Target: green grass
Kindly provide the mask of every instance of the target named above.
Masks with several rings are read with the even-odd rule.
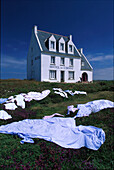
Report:
[[[20,142],[21,139],[17,136],[2,134],[0,134],[0,169],[56,169],[56,170],[60,169],[64,170],[75,169],[113,169],[113,117],[114,109],[106,109],[97,113],[93,113],[88,117],[76,118],[76,125],[90,125],[95,126],[101,128],[105,131],[106,136],[106,140],[102,146],[96,151],[91,150],[86,148],[74,149],[66,149],[59,146],[53,143],[44,140],[38,139],[34,139],[35,143],[33,144],[27,144],[21,145]],[[7,124],[16,121],[22,120],[26,118],[42,118],[43,116],[52,114],[56,112],[61,114],[66,115],[67,111],[67,106],[71,105],[75,106],[80,103],[85,103],[94,100],[101,99],[105,99],[109,100],[114,101],[114,81],[95,81],[92,83],[84,84],[78,83],[74,84],[60,83],[50,83],[33,81],[21,80],[1,80],[0,84],[1,89],[0,96],[4,98],[24,92],[26,93],[31,91],[35,91],[42,92],[42,91],[50,88],[51,92],[48,97],[40,101],[31,101],[30,103],[26,103],[26,109],[19,108],[14,111],[8,111],[8,113],[12,115],[13,118],[9,120],[0,120],[0,125]],[[53,92],[52,88],[57,87],[64,89],[65,90],[69,89],[73,90],[87,91],[87,96],[83,95],[79,95],[71,96],[67,99],[61,97]],[[4,105],[1,105],[0,108],[2,109]]]

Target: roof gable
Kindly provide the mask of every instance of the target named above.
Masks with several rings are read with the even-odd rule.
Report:
[[[83,53],[79,53],[81,54],[81,62],[84,62],[84,65],[81,64],[81,70],[92,70],[93,69],[89,62],[88,61]]]

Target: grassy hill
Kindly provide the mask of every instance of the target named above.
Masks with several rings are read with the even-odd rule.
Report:
[[[114,109],[106,109],[97,113],[93,113],[88,117],[76,118],[76,125],[90,125],[95,126],[101,128],[105,131],[106,136],[106,140],[104,144],[100,148],[97,152],[86,148],[76,149],[66,149],[59,146],[53,143],[48,142],[40,139],[35,139],[35,144],[27,144],[21,145],[20,142],[21,139],[16,136],[10,135],[0,134],[0,168],[3,169],[62,169],[66,170],[67,169],[113,169],[113,159],[112,155],[113,151],[113,115]],[[74,84],[60,83],[52,83],[42,82],[23,80],[1,80],[0,85],[0,93],[2,98],[6,98],[21,93],[27,93],[31,91],[40,92],[47,89],[52,90],[48,97],[40,101],[31,101],[30,103],[26,103],[26,107],[24,110],[20,108],[13,111],[6,111],[14,117],[10,120],[0,120],[0,125],[7,124],[16,121],[22,120],[28,118],[39,119],[46,115],[49,115],[54,113],[58,113],[66,115],[67,111],[67,106],[80,104],[99,99],[105,99],[109,100],[114,101],[114,81],[95,81],[92,83],[78,83]],[[83,95],[79,95],[71,96],[69,95],[68,99],[60,97],[62,96],[53,93],[53,88],[61,88],[64,90],[78,90],[87,92],[87,96]],[[0,104],[1,110],[5,107]],[[76,113],[75,114],[70,116],[74,116]]]

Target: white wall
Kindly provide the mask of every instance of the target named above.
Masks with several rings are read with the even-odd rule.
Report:
[[[80,71],[81,63],[81,59],[78,59],[74,57],[65,57],[65,65],[63,66],[62,67],[60,61],[61,57],[59,56],[55,56],[55,65],[50,64],[51,62],[51,56],[46,54],[41,54],[41,81],[57,82],[61,82],[61,75],[60,77],[61,71],[64,71],[64,82],[73,83],[74,83],[80,80]],[[56,80],[53,80],[49,79],[49,70],[57,70],[57,71],[56,74],[57,72]],[[68,79],[69,77],[69,71],[73,71],[75,72],[74,75],[75,80],[74,78],[74,80],[70,80]],[[73,58],[73,65],[74,63],[73,67],[70,67],[69,64],[69,58]],[[62,57],[64,57],[63,55]]]
[[[32,34],[29,48],[27,59],[27,79],[34,79],[40,81],[41,81],[41,73],[40,75],[41,71],[41,63],[40,65],[41,61],[41,51],[35,35],[34,32],[34,30],[32,30]],[[31,65],[31,60],[33,60],[33,65]],[[31,51],[31,48],[33,48],[33,51]]]

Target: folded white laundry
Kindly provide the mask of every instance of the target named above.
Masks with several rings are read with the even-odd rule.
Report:
[[[87,92],[81,91],[76,91],[75,90],[74,95],[77,94],[82,94],[87,95]]]
[[[54,93],[58,94],[63,97],[68,98],[67,93],[60,88],[53,88],[53,90],[56,90]]]
[[[71,111],[72,112],[74,113],[77,109],[78,111],[78,108],[76,108],[72,105],[71,105],[67,107],[67,115],[69,115]]]
[[[65,90],[65,92],[66,92],[73,96],[76,94],[82,94],[87,95],[87,92],[81,91],[76,91],[72,92],[72,90]]]
[[[29,101],[34,100],[41,100],[48,96],[50,92],[50,90],[46,90],[42,91],[42,93],[38,92],[30,92],[26,95],[23,97],[25,97],[25,101],[31,102]]]
[[[64,115],[58,113],[54,113],[54,114],[48,116],[44,116],[43,119],[46,119],[51,118],[55,116],[60,116],[64,117]]]
[[[14,98],[15,97],[11,96],[7,99],[10,100]]]
[[[9,115],[6,111],[2,110],[0,110],[0,119],[7,120],[7,119],[11,119],[12,118],[11,115]]]
[[[18,103],[16,103],[18,107],[19,106],[23,108],[24,110],[25,106],[25,103],[24,98],[21,94],[17,95],[16,95],[15,101]]]
[[[10,110],[14,110],[18,107],[14,104],[16,103],[6,103],[8,104],[4,104],[5,108],[5,109]]]

